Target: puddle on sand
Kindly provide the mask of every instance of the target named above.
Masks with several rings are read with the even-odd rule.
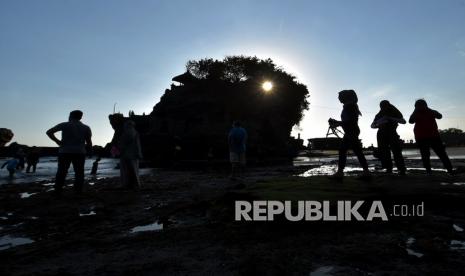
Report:
[[[410,246],[417,240],[415,238],[411,237],[406,241],[406,245],[408,246]]]
[[[10,226],[16,228],[20,226],[24,225],[24,222],[19,222],[21,223],[18,223]]]
[[[420,257],[424,256],[424,254],[417,252],[416,252],[411,249],[407,249],[409,248],[406,249],[408,254],[414,256],[419,257],[417,258],[422,258]]]
[[[297,176],[302,177],[319,176],[330,175],[334,174],[336,172],[337,166],[335,165],[324,165],[317,167],[309,170]],[[346,167],[344,171],[345,173],[358,172],[363,172],[362,168],[354,167]]]
[[[310,272],[310,276],[329,276],[333,274],[329,273],[335,268],[332,266],[324,266],[322,267],[321,267],[312,272]]]
[[[413,244],[416,240],[415,238],[411,237],[406,241],[406,244],[407,248],[405,248],[409,256],[410,255],[415,256],[419,258],[423,257],[425,255],[422,253],[420,253],[413,250],[409,248],[409,247],[413,245]]]
[[[328,175],[331,175],[335,173],[337,169],[337,165],[335,164],[326,164],[308,170],[301,174],[297,176],[301,177],[322,176]],[[351,165],[347,166],[346,165],[344,172],[347,173],[352,173],[363,172],[362,168],[356,165],[353,166]],[[427,171],[423,168],[414,168],[409,167],[408,166],[407,171],[414,170]],[[438,169],[434,168],[431,170],[441,172],[447,172],[447,170],[443,169]],[[455,182],[457,183],[453,183],[453,185],[465,185],[465,183],[459,182]],[[371,171],[375,171],[374,167],[370,166],[369,169]],[[449,183],[442,182],[441,185],[446,185]],[[398,170],[394,169],[394,173]]]
[[[38,193],[33,193],[23,192],[25,193],[21,193],[20,196],[22,199],[31,197],[31,196],[36,194]]]
[[[80,217],[91,216],[96,215],[96,212],[92,211],[88,212],[90,213],[80,213],[79,215]]]
[[[5,250],[14,247],[26,244],[29,244],[34,242],[34,240],[28,238],[18,237],[13,237],[9,235],[5,235],[5,236],[0,237],[0,250]]]
[[[465,186],[465,182],[454,182],[450,183],[446,182],[442,182],[439,184],[443,186],[448,185],[463,186]]]
[[[459,226],[455,224],[453,226],[454,230],[456,230],[458,232],[462,232],[465,230]]]
[[[163,230],[163,224],[161,224],[157,222],[151,224],[143,226],[138,226],[131,229],[130,232],[133,233],[149,231],[158,231]]]
[[[455,240],[451,240],[450,245],[450,249],[453,250],[465,250],[465,242],[463,241]]]

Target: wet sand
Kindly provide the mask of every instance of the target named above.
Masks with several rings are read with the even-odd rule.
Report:
[[[429,177],[421,171],[410,171],[406,177],[376,173],[370,181],[361,181],[351,174],[341,183],[323,176],[299,177],[314,167],[282,167],[250,168],[245,179],[234,181],[227,179],[227,170],[201,171],[178,171],[156,170],[153,175],[142,176],[144,188],[138,192],[119,190],[117,177],[91,180],[84,195],[74,195],[70,186],[59,200],[53,196],[49,181],[25,184],[8,184],[0,186],[0,275],[7,275],[190,275],[218,274],[225,275],[264,274],[271,275],[293,274],[298,275],[446,275],[463,275],[465,258],[465,212],[465,175],[462,167],[458,175],[451,177],[440,171]],[[425,212],[423,217],[391,218],[387,221],[363,222],[290,222],[281,219],[273,222],[234,222],[234,200],[381,200],[385,206],[424,202]]]

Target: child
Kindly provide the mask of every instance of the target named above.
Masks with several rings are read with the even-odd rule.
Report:
[[[7,161],[3,164],[1,168],[3,169],[6,165],[8,172],[9,170],[9,176],[11,179],[14,175],[19,164],[19,160],[15,158]]]
[[[97,173],[98,168],[98,164],[101,159],[99,156],[93,163],[92,167],[91,172],[90,174],[92,175],[96,175]]]

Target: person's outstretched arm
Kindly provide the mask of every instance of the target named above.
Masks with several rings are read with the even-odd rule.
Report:
[[[442,117],[442,114],[435,110],[430,110],[433,112],[433,116],[437,119],[442,119],[443,115]]]
[[[58,139],[55,135],[56,132],[61,131],[61,124],[60,124],[50,129],[46,132],[47,136],[58,145],[60,146],[62,145],[62,141]]]
[[[407,122],[405,120],[402,116],[401,118],[395,117],[387,117],[389,120],[397,123],[404,124]]]

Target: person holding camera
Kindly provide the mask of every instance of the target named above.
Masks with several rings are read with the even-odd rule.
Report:
[[[357,96],[354,90],[344,90],[339,92],[338,99],[343,104],[343,108],[340,121],[331,118],[327,121],[332,129],[341,126],[344,131],[344,134],[339,151],[338,170],[332,177],[341,178],[344,176],[344,169],[346,165],[347,156],[347,152],[350,148],[357,157],[359,162],[363,169],[363,173],[362,177],[366,178],[370,176],[366,159],[363,153],[362,145],[359,139],[360,130],[358,124],[358,118],[361,114],[357,104],[358,100]]]

